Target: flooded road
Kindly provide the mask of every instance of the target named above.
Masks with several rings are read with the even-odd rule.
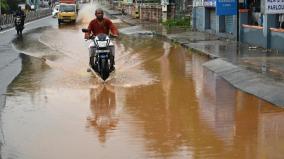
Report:
[[[261,100],[237,90],[215,74],[203,68],[202,64],[210,59],[199,55],[155,37],[122,36],[114,42],[116,49],[116,70],[114,75],[105,83],[86,71],[88,64],[88,42],[83,40],[83,35],[80,31],[84,24],[75,26],[65,25],[58,28],[56,25],[38,29],[26,34],[23,38],[13,41],[15,48],[21,51],[22,65],[22,71],[10,85],[6,94],[6,103],[1,112],[1,131],[2,137],[1,154],[3,159],[60,159],[64,158],[75,159],[82,158],[86,159],[101,158],[156,158],[249,159],[258,159],[262,158],[279,159],[284,157],[284,111]]]

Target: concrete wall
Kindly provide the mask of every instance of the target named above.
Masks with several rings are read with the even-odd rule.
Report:
[[[277,32],[271,31],[271,48],[276,49],[283,53],[284,53],[284,46],[283,48],[284,42],[284,32]]]
[[[144,20],[156,22],[161,22],[162,16],[162,10],[161,5],[143,5],[141,8],[141,19]]]
[[[199,31],[207,31],[211,33],[217,34],[218,36],[225,37],[236,37],[237,33],[237,29],[236,25],[237,21],[237,17],[235,16],[233,16],[233,20],[232,29],[233,33],[232,34],[228,33],[225,32],[225,16],[217,16],[216,14],[215,21],[214,23],[210,22],[210,19],[214,17],[209,15],[211,14],[209,13],[214,13],[215,8],[198,7],[194,7],[193,10],[192,14],[193,18],[193,28]]]
[[[194,28],[200,31],[204,31],[205,29],[205,8],[203,7],[195,7],[194,10],[195,15],[193,16],[196,16],[192,18],[194,18],[194,22],[192,23],[195,23],[195,27],[197,28]]]
[[[241,42],[247,43],[265,48],[277,49],[280,53],[284,53],[284,48],[283,44],[284,38],[284,30],[282,29],[275,29],[277,26],[277,19],[276,15],[264,15],[264,20],[263,27],[259,26],[246,25],[248,22],[248,13],[246,12],[242,12],[240,18],[240,22],[242,26],[241,28],[240,37]]]
[[[140,17],[138,17],[142,20],[157,22],[161,22],[162,20],[162,8],[160,4],[152,3],[146,3],[136,8],[134,4],[122,4],[122,8],[124,8],[127,14],[132,16],[135,17],[136,15],[136,11],[140,12]],[[172,13],[172,10],[175,8],[169,7],[169,12],[167,13]],[[172,16],[168,14],[167,16],[170,18]]]
[[[250,28],[243,27],[241,28],[241,32],[240,36],[241,42],[248,43],[250,44],[259,46],[264,47],[266,44],[266,40],[264,39],[266,39],[263,35],[263,31],[262,29]]]

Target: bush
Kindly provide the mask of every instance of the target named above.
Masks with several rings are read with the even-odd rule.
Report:
[[[0,0],[1,6],[1,10],[2,14],[7,14],[9,9],[9,7],[6,0],[2,0],[1,2]]]
[[[190,27],[190,17],[187,17],[187,18],[172,19],[166,20],[168,21],[161,23],[164,25],[168,27]]]

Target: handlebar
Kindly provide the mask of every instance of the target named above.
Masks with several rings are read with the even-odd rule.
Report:
[[[86,33],[90,31],[89,30],[85,28],[84,29],[83,27],[82,32]]]
[[[117,37],[119,36],[110,34],[108,35],[110,39],[112,39],[119,38]],[[87,33],[90,31],[88,29],[84,28],[82,30],[83,33]],[[95,36],[91,34],[89,38],[85,40],[88,40],[94,38]]]

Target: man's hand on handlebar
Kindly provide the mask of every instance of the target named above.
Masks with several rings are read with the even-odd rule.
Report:
[[[85,33],[84,39],[88,40],[93,38],[94,37],[93,34],[91,34]]]
[[[118,38],[118,35],[110,34],[109,37],[112,38]]]
[[[84,39],[86,39],[86,40],[90,38],[90,35],[87,33],[85,33]]]

